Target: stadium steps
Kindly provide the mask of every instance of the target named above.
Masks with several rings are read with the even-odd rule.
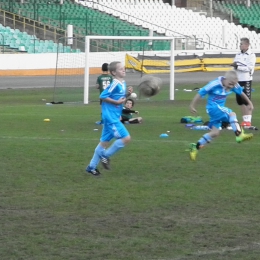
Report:
[[[53,52],[57,52],[58,47],[59,48],[59,52],[79,52],[79,50],[73,50],[68,46],[59,45],[59,46],[51,40],[41,40],[36,38],[38,37],[31,35],[27,34],[26,32],[22,32],[18,29],[12,29],[8,26],[4,27],[1,23],[0,26],[0,45],[5,47],[5,49],[9,49],[9,51],[16,52],[40,53],[44,53],[46,52],[50,53]]]
[[[222,7],[223,12],[227,12],[231,10],[232,10],[233,16],[240,21],[238,22],[244,26],[252,27],[250,28],[259,32],[260,30],[260,4],[256,2],[253,2],[250,7],[247,7],[243,2],[239,3],[235,1],[231,3],[229,1],[225,1],[222,3],[218,2],[217,6],[218,5],[221,10]]]
[[[58,25],[59,27],[60,19],[62,20],[62,25],[64,30],[69,23],[74,25],[83,31],[88,31],[88,34],[107,35],[111,35],[110,31],[101,34],[99,30],[95,30],[92,24],[97,24],[104,28],[113,29],[113,34],[117,36],[120,29],[120,35],[128,35],[127,31],[138,31],[142,30],[141,35],[149,35],[149,31],[125,22],[112,16],[108,15],[96,10],[86,8],[81,5],[72,3],[68,0],[65,0],[63,5],[61,6],[58,4],[47,4],[40,0],[32,0],[28,0],[23,4],[19,3],[15,3],[13,8],[15,13],[19,13],[23,15],[29,16],[31,18],[35,15],[37,19],[44,23],[51,19],[53,20],[53,24],[57,27]],[[5,5],[5,10],[8,10],[8,2]],[[33,12],[36,4],[37,12]],[[34,5],[34,1],[37,3]],[[125,28],[122,30],[121,28]]]
[[[108,35],[131,36],[149,36],[149,30],[122,20],[117,17],[112,16],[103,12],[89,8],[87,8],[79,4],[72,4],[69,0],[65,0],[63,5],[61,6],[58,4],[47,4],[40,0],[35,0],[35,5],[33,0],[29,0],[23,4],[19,3],[15,3],[14,12],[19,13],[28,17],[32,18],[33,16],[43,24],[48,24],[54,27],[59,27],[62,19],[62,27],[66,28],[68,24],[72,24],[74,27],[74,33],[84,35]],[[36,4],[37,8],[37,13],[34,9]],[[162,49],[167,49],[164,45]],[[6,8],[8,7],[6,4]]]
[[[16,30],[12,29],[8,26],[4,29],[4,25],[1,25],[0,38],[0,42],[3,37],[2,43],[5,49],[9,48],[15,52],[42,53],[56,53],[57,49],[54,44],[52,40],[39,40],[36,36],[27,34],[27,32],[20,32],[17,28]],[[18,3],[13,1],[11,11],[10,6],[8,2],[0,0],[0,6],[3,10],[10,11],[17,14],[24,16],[27,18],[33,19],[34,15],[34,8],[30,4],[29,8],[22,9],[25,4]],[[59,52],[76,53],[80,52],[80,49],[73,49],[69,46],[64,46],[66,45],[60,44],[63,46],[59,48]],[[40,3],[46,5],[46,2],[41,1],[37,0],[39,1],[35,4]]]

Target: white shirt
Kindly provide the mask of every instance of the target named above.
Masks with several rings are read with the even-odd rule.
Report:
[[[238,65],[236,70],[238,78],[238,81],[248,81],[253,79],[253,77],[252,77],[254,72],[256,60],[256,57],[254,53],[253,53],[249,50],[245,51],[247,52],[239,52],[235,57],[234,62],[238,63],[236,64]]]
[[[238,54],[237,53],[234,59],[234,62],[236,62],[238,66],[236,70],[238,77],[238,81],[249,81],[253,79],[252,74],[253,76],[256,59],[256,55],[249,50],[248,49],[245,53],[240,52]]]

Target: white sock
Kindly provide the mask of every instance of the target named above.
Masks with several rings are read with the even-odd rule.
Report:
[[[252,116],[253,115],[244,115],[243,117],[243,121],[246,122],[251,122]]]

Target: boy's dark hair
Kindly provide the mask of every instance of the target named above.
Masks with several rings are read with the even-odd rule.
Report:
[[[134,103],[135,103],[133,99],[129,98],[127,100],[126,98],[125,104],[127,101],[131,101],[132,103],[132,107],[134,107]]]
[[[103,71],[107,72],[108,70],[108,63],[104,63],[103,65],[102,63],[102,71]]]

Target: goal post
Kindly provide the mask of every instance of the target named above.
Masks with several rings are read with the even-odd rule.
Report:
[[[88,104],[90,100],[90,87],[93,87],[93,79],[91,84],[90,81],[90,76],[101,74],[101,65],[104,63],[110,63],[114,61],[120,61],[125,64],[127,69],[131,69],[139,72],[141,76],[146,73],[151,74],[157,74],[158,78],[163,73],[167,75],[167,85],[169,85],[169,97],[166,99],[174,100],[174,67],[175,55],[174,51],[175,45],[175,37],[138,36],[85,36],[85,60],[84,83],[84,104]],[[126,62],[126,57],[128,58],[127,63]]]
[[[52,100],[50,103],[54,104],[73,103],[83,103],[84,88],[85,48],[85,37],[62,37],[58,39],[57,43],[53,43],[53,44],[50,48],[45,51],[50,52],[56,51],[56,65],[54,77],[53,95]],[[50,55],[55,55],[51,52]]]

